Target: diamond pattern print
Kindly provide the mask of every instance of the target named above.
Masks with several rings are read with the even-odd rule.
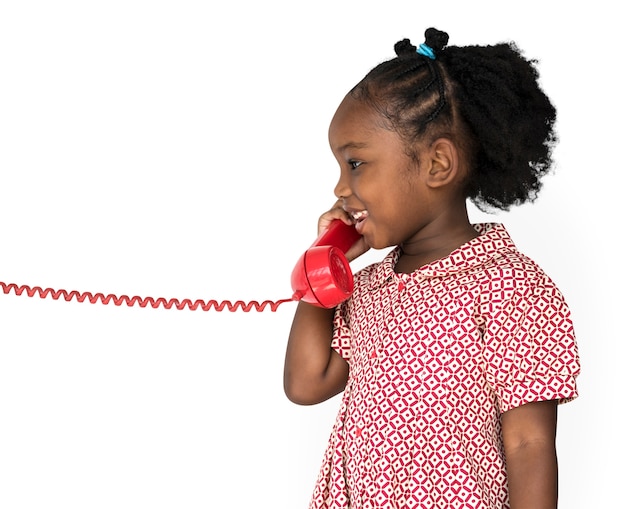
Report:
[[[395,274],[393,269],[400,252],[395,248],[382,261],[356,273],[354,296],[336,310],[333,348],[350,363],[350,373],[310,505],[310,509],[450,509],[500,509],[509,507],[500,425],[500,413],[529,402],[555,399],[562,403],[577,397],[576,378],[580,370],[576,341],[568,307],[556,286],[534,262],[518,252],[504,227],[498,224],[475,225],[481,234],[446,257],[409,274]]]

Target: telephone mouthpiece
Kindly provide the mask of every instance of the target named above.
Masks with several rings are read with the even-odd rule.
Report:
[[[326,308],[333,308],[351,296],[354,286],[352,272],[349,263],[342,250],[334,246],[325,245],[311,247],[302,255],[292,273],[291,280],[294,297],[299,296],[298,300],[302,300],[309,303]]]

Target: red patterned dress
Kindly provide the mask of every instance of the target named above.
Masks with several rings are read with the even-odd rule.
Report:
[[[543,400],[569,401],[577,396],[576,379],[579,372],[579,359],[570,313],[560,291],[538,265],[518,251],[502,224],[480,224],[475,227],[482,234],[445,257],[408,274],[393,273],[400,251],[394,248],[382,261],[358,272],[355,277],[355,291],[351,299],[336,309],[333,347],[351,364],[349,377],[309,509],[333,508],[500,509],[509,507],[499,414],[526,403]]]

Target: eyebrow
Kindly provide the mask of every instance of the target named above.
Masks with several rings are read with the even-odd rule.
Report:
[[[367,143],[361,142],[347,142],[341,146],[336,149],[338,152],[342,152],[346,150],[347,149],[356,149],[365,148],[367,147]]]

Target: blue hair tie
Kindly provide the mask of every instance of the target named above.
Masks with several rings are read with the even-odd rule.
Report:
[[[436,57],[434,52],[432,48],[427,45],[423,43],[417,48],[417,53],[427,57],[432,60],[435,60]]]

